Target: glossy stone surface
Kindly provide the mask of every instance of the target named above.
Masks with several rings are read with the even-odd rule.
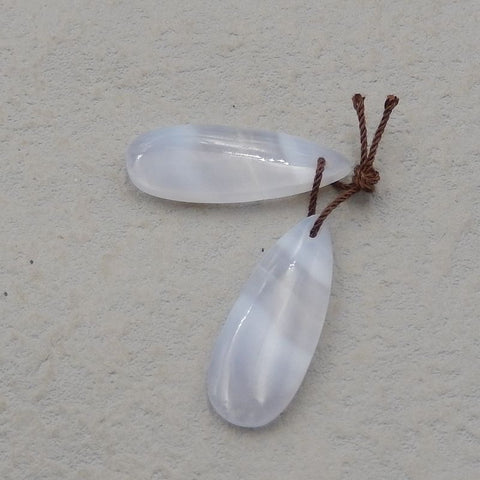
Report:
[[[318,157],[322,156],[327,160],[322,185],[327,185],[348,175],[350,171],[350,164],[341,154],[306,140],[281,133],[243,129],[221,126],[202,126],[184,125],[156,130],[141,135],[134,140],[127,150],[127,170],[132,181],[140,190],[158,197],[180,201],[204,203],[224,203],[245,202],[282,197],[311,190]]]
[[[236,425],[246,427],[259,427],[271,422],[288,406],[302,382],[316,348],[324,322],[329,301],[332,277],[332,251],[330,235],[325,224],[314,240],[308,236],[316,216],[311,216],[303,220],[284,235],[263,257],[244,286],[225,323],[215,344],[208,373],[208,396],[213,407],[224,419]]]

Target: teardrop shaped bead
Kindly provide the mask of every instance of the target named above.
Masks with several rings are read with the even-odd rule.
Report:
[[[330,233],[324,224],[315,238],[310,238],[309,233],[316,216],[311,216],[300,222],[284,235],[263,257],[244,286],[225,323],[215,344],[208,373],[208,396],[213,407],[227,422],[244,427],[259,427],[271,422],[288,406],[301,384],[317,346],[326,315],[331,289],[333,260]]]
[[[140,190],[155,196],[172,200],[202,203],[226,203],[245,202],[276,198],[304,192],[311,189],[318,157],[323,156],[327,161],[321,185],[331,184],[349,174],[351,166],[341,154],[306,140],[286,134],[221,126],[204,126],[184,125],[154,130],[137,137],[127,149],[127,170],[132,181]]]

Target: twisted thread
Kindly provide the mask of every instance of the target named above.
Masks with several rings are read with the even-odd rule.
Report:
[[[325,166],[325,159],[321,156],[317,161],[317,167],[310,195],[310,198],[308,210],[308,216],[314,215],[316,213],[316,209],[317,201],[320,185],[322,178]]]
[[[372,193],[380,178],[379,172],[373,166],[374,159],[381,139],[391,114],[399,101],[398,97],[391,95],[387,96],[384,106],[384,111],[380,122],[374,135],[370,148],[368,150],[367,132],[364,102],[364,97],[359,94],[355,94],[352,99],[353,105],[358,117],[361,149],[360,162],[355,166],[352,178],[350,183],[335,182],[334,186],[343,191],[329,204],[325,207],[315,222],[310,232],[310,237],[315,237],[320,229],[323,223],[333,210],[356,193],[361,191]],[[325,165],[325,159],[321,158],[317,162],[317,168],[310,197],[308,213],[310,215],[315,213],[316,207],[312,205],[312,201],[316,203],[318,195],[318,190],[322,177]],[[321,159],[323,162],[321,166]]]

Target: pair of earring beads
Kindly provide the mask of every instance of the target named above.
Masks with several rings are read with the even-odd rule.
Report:
[[[359,123],[361,151],[360,161],[354,169],[351,181],[347,183],[339,181],[350,173],[349,161],[339,153],[301,138],[279,133],[219,126],[199,126],[187,125],[155,130],[138,136],[127,149],[127,169],[131,180],[141,190],[152,195],[171,200],[200,203],[235,203],[277,198],[311,190],[308,215],[279,239],[271,249],[265,253],[240,292],[214,345],[207,377],[208,397],[213,407],[222,418],[235,425],[254,428],[269,424],[290,404],[304,378],[318,343],[327,312],[332,281],[333,261],[331,238],[325,220],[333,210],[357,192],[372,192],[380,177],[373,165],[378,146],[392,111],[398,103],[398,97],[391,95],[387,96],[382,117],[369,148],[364,107],[364,97],[357,93],[352,99]],[[342,191],[318,216],[316,210],[319,187],[332,184]]]

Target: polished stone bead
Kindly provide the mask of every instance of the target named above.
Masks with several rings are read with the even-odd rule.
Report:
[[[306,140],[286,134],[221,126],[204,126],[184,125],[154,130],[139,136],[132,142],[127,151],[127,170],[132,181],[140,190],[158,197],[179,201],[203,203],[224,203],[245,202],[276,198],[304,192],[311,189],[318,157],[326,158],[326,165],[321,185],[327,185],[348,175],[350,171],[350,164],[341,154]]]
[[[208,396],[213,407],[223,418],[235,425],[246,427],[259,427],[271,422],[288,406],[301,384],[316,348],[323,327],[329,300],[332,276],[332,251],[330,233],[324,224],[315,238],[310,238],[309,233],[316,216],[304,219],[285,234],[263,257],[244,286],[225,323],[215,344],[208,373]]]

